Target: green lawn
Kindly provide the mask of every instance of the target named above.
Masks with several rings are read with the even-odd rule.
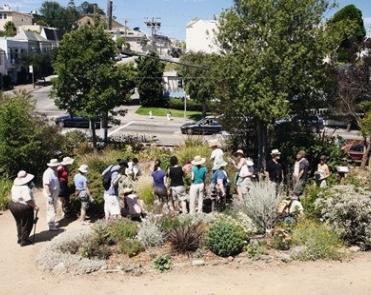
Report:
[[[182,110],[170,109],[166,108],[150,107],[143,107],[141,106],[136,112],[136,114],[142,115],[149,116],[149,112],[152,111],[152,115],[155,116],[166,116],[169,111],[170,111],[173,117],[184,117],[184,111]],[[186,112],[188,118],[196,119],[202,117],[202,113],[201,112],[193,111],[187,111],[187,114]]]

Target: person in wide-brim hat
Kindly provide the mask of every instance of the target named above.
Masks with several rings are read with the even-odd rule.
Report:
[[[236,156],[240,156],[245,157],[244,151],[242,149],[238,149],[234,154]]]
[[[273,149],[271,152],[272,157],[274,155],[279,155],[277,156],[281,155],[281,153],[278,149]]]
[[[209,147],[212,148],[221,148],[221,145],[217,139],[212,139],[214,140],[209,140],[208,143]]]
[[[87,174],[88,172],[88,165],[84,164],[80,166],[78,170],[80,172],[84,174]]]
[[[191,161],[192,165],[193,165],[197,166],[202,165],[206,162],[206,158],[202,158],[201,156],[195,156],[192,162]]]

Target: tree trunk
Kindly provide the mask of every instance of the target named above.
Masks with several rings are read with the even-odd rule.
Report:
[[[258,120],[256,125],[257,129],[257,144],[258,160],[257,167],[259,172],[261,172],[265,169],[266,163],[266,159],[267,153],[266,148],[267,150],[267,124],[262,121],[263,120]]]
[[[365,138],[365,146],[366,144],[367,146],[365,149],[364,147],[364,149],[361,165],[361,169],[365,169],[366,167],[368,156],[370,152],[371,146],[371,137],[369,137],[369,139],[368,146],[367,144],[367,138]]]
[[[95,120],[90,120],[90,124],[92,140],[94,152],[98,151],[97,150],[97,140],[96,131]]]
[[[106,115],[104,117],[101,124],[101,128],[104,128],[104,136],[103,140],[105,145],[109,144],[108,143],[108,114],[104,114]]]
[[[207,103],[205,102],[203,102],[202,107],[202,113],[203,117],[206,117],[207,113]]]

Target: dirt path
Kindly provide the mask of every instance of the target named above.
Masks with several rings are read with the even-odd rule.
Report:
[[[264,294],[340,294],[371,294],[371,253],[361,254],[349,263],[332,262],[292,263],[285,265],[262,264],[244,265],[231,265],[197,268],[188,268],[181,271],[175,271],[165,274],[155,274],[138,277],[133,277],[122,275],[107,275],[97,274],[89,276],[75,276],[53,277],[38,270],[34,262],[36,255],[47,241],[41,242],[51,237],[46,231],[44,208],[43,200],[38,197],[38,203],[41,208],[41,216],[38,227],[38,243],[33,246],[21,248],[16,244],[15,233],[15,225],[10,212],[6,212],[0,216],[0,294],[34,294],[89,295],[100,294],[104,295],[125,294],[159,294],[163,295],[172,294]],[[66,230],[80,226],[77,222],[67,225]]]

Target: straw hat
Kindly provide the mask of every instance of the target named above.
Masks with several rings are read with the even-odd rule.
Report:
[[[196,166],[204,164],[206,162],[206,158],[202,158],[201,156],[195,156],[193,161],[191,163]]]
[[[60,164],[64,166],[68,166],[73,164],[74,163],[74,159],[70,157],[64,157],[62,162]]]
[[[271,155],[281,155],[281,153],[278,149],[274,149],[271,151]]]
[[[244,157],[245,157],[245,155],[242,149],[237,150],[234,154],[235,156],[240,155]]]
[[[18,172],[17,177],[14,181],[14,185],[20,186],[23,185],[27,184],[33,180],[34,179],[34,175],[30,174],[23,170],[22,170]]]
[[[80,172],[85,174],[88,173],[88,165],[84,164],[80,166],[78,170]]]
[[[219,162],[214,163],[213,169],[211,170],[217,170],[221,168],[222,167],[228,166],[227,165],[228,163],[223,160],[221,161],[217,161]]]
[[[133,192],[134,190],[132,186],[128,186],[130,187],[125,187],[123,190],[123,194],[128,194]]]
[[[47,166],[53,168],[58,167],[61,163],[56,159],[51,159],[49,163],[47,163]]]

